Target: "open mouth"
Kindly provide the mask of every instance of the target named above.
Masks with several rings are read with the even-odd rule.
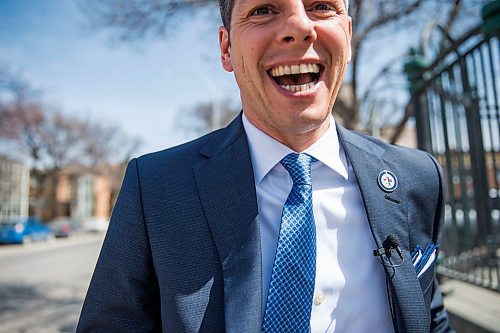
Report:
[[[310,90],[315,86],[319,79],[323,68],[321,65],[313,63],[306,63],[308,64],[292,65],[282,65],[271,68],[267,71],[271,78],[280,86],[284,89],[293,92],[300,92]]]

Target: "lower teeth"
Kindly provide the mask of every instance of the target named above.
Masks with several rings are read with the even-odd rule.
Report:
[[[281,87],[288,91],[297,92],[305,91],[313,88],[314,86],[314,82],[311,82],[306,84],[300,85],[281,85]]]

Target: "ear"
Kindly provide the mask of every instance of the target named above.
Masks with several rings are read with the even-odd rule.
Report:
[[[219,37],[219,43],[221,54],[221,59],[222,65],[225,70],[229,72],[233,72],[233,67],[231,62],[230,45],[229,32],[226,27],[222,26],[221,26],[218,31]]]
[[[347,34],[348,41],[348,60],[347,58],[348,64],[351,60],[352,56],[351,42],[352,36],[352,19],[349,15],[348,18],[348,36]]]

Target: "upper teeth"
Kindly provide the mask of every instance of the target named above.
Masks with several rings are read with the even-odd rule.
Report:
[[[271,76],[275,77],[280,76],[292,74],[318,73],[319,73],[320,69],[319,65],[310,63],[311,64],[290,65],[286,65],[273,67],[270,71]]]

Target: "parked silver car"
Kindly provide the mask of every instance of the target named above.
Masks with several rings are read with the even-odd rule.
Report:
[[[82,229],[81,225],[76,221],[68,217],[59,217],[49,222],[50,226],[53,230],[55,237],[68,237],[75,234],[80,233]]]

